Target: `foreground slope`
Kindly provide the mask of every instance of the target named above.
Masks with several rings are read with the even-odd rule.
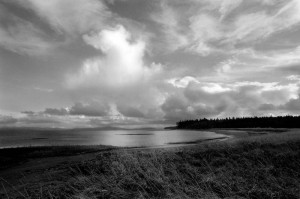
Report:
[[[120,149],[94,153],[87,158],[80,159],[70,162],[66,161],[60,164],[28,171],[17,181],[10,182],[2,177],[1,198],[109,198],[232,198],[299,198],[300,194],[300,139],[299,129],[283,133],[273,133],[265,135],[229,140],[222,142],[213,142],[186,147],[162,149]],[[32,161],[38,162],[39,158]]]

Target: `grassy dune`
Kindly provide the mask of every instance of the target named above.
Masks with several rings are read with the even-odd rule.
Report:
[[[47,157],[53,157],[68,156],[85,153],[91,153],[116,149],[116,147],[106,146],[76,146],[71,145],[69,146],[44,146],[28,147],[24,147],[8,148],[0,149],[0,170],[1,170],[22,164],[30,159],[35,159]]]
[[[135,150],[125,149],[101,152],[97,153],[93,159],[48,169],[35,178],[23,176],[19,183],[12,185],[2,179],[2,186],[0,198],[105,198],[282,198],[295,199],[300,197],[300,144],[299,133],[292,133],[288,134],[277,134],[256,136],[244,139],[221,142],[215,142],[194,146],[172,149],[153,149]]]

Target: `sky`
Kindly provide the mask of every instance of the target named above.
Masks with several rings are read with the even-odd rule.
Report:
[[[150,0],[0,0],[0,126],[73,128],[80,127],[110,127],[167,126],[185,119],[227,117],[295,115],[300,114],[300,100],[299,96],[300,76],[300,0]]]

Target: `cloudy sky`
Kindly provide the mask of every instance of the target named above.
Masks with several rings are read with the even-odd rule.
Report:
[[[244,116],[294,115],[300,113],[299,87],[300,83],[300,0],[150,0],[0,0],[0,126],[88,127],[170,125],[181,119]]]

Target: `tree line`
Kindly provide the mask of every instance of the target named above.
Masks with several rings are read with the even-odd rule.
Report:
[[[248,117],[234,118],[236,117],[221,119],[210,119],[202,118],[204,119],[186,120],[180,121],[176,123],[178,129],[197,129],[220,128],[300,128],[300,116],[292,116],[286,115],[288,116],[266,117]]]

